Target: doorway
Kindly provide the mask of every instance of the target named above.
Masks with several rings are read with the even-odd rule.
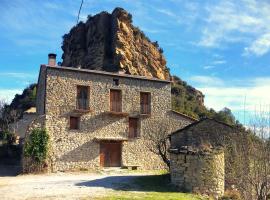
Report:
[[[116,141],[105,141],[100,143],[100,166],[103,167],[121,167],[122,147],[122,142]]]

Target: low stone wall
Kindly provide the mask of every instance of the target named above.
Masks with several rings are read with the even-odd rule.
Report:
[[[176,185],[180,189],[185,191],[203,194],[207,195],[212,196],[216,199],[224,194],[224,173],[225,175],[224,166],[224,151],[221,149],[212,149],[207,151],[191,150],[188,148],[183,148],[179,150],[177,149],[171,149],[170,152],[171,166],[170,170],[172,183]]]

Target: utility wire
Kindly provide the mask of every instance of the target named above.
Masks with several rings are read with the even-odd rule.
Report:
[[[84,1],[82,0],[80,6],[78,13],[77,22],[76,24],[78,24],[81,10],[82,6]]]

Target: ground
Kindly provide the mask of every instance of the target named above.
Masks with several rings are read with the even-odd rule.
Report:
[[[120,199],[124,200],[129,199],[159,199],[198,200],[204,198],[193,195],[175,192],[172,186],[169,185],[168,179],[168,175],[154,172],[151,172],[152,176],[147,172],[141,172],[119,171],[88,172],[80,172],[58,173],[34,175],[28,175],[10,176],[10,174],[6,174],[7,176],[0,175],[0,189],[1,199],[14,199],[18,200],[23,199],[31,200],[42,199],[77,199],[88,200],[90,199],[99,200],[112,199],[110,200]]]

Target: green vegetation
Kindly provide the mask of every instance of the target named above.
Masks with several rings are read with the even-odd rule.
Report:
[[[111,194],[108,196],[97,198],[94,199],[97,200],[202,200],[206,199],[205,200],[207,199],[196,195],[187,194],[178,192],[163,192],[165,193],[157,192],[138,193],[136,192],[120,192],[115,194]]]
[[[31,85],[24,89],[22,94],[16,94],[13,100],[12,101],[9,105],[1,99],[0,100],[0,110],[0,130],[6,130],[9,124],[21,118],[23,114],[23,112],[32,107],[35,107],[36,103],[36,98],[37,84],[31,84]]]
[[[0,141],[2,141],[2,144],[6,144],[10,145],[14,143],[16,139],[16,138],[15,134],[8,131],[4,131],[0,132]]]
[[[217,120],[228,124],[237,126],[242,127],[242,125],[236,120],[231,111],[229,108],[225,108],[222,110],[217,112],[213,109],[209,109],[204,106],[201,101],[203,97],[204,97],[202,93],[198,91],[194,88],[186,83],[186,82],[181,80],[178,76],[173,76],[174,80],[171,91],[172,95],[172,109],[185,114],[192,117],[199,119],[206,117],[212,118]]]
[[[49,136],[46,131],[47,130],[41,129],[34,129],[31,133],[29,137],[29,140],[25,143],[24,150],[24,155],[27,157],[29,157],[34,161],[39,164],[44,163],[47,157],[48,153]]]
[[[110,193],[109,195],[104,197],[96,198],[96,200],[128,200],[132,199],[141,200],[169,200],[167,199],[174,200],[206,200],[206,198],[201,197],[201,196],[183,193],[179,192],[175,187],[170,184],[169,175],[170,174],[166,174],[162,173],[160,174],[145,176],[137,177],[132,185],[127,185],[123,184],[123,189],[120,191]]]

